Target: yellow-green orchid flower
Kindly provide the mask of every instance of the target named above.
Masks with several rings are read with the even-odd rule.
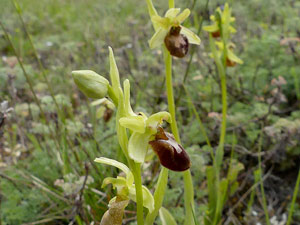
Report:
[[[152,115],[148,118],[142,113],[136,116],[132,116],[124,117],[119,120],[121,126],[129,129],[133,132],[130,137],[128,145],[128,149],[129,157],[138,163],[143,163],[145,159],[148,150],[150,138],[155,135],[157,131],[158,126],[162,124],[163,120],[165,120],[170,123],[172,118],[168,112],[159,112]]]
[[[114,185],[112,186],[117,189],[118,196],[120,196],[123,198],[127,198],[133,201],[136,201],[136,192],[133,175],[129,168],[124,164],[115,160],[103,157],[99,157],[101,158],[96,158],[95,161],[96,162],[116,167],[125,173],[126,177],[117,176],[117,178],[109,177],[105,178],[103,181],[102,188],[109,184],[110,184]],[[142,186],[143,198],[143,204],[151,213],[154,209],[154,199],[150,191],[144,186]]]
[[[152,115],[148,118],[143,112],[138,114],[134,113],[131,107],[130,100],[130,85],[129,80],[126,79],[123,84],[124,88],[124,97],[123,99],[119,97],[119,104],[124,106],[124,111],[123,116],[119,119],[119,123],[122,127],[130,129],[132,132],[128,144],[128,153],[130,158],[139,163],[143,163],[148,149],[150,138],[156,134],[158,126],[162,124],[163,120],[165,120],[171,124],[171,115],[167,112],[160,112]]]
[[[234,54],[232,50],[235,46],[233,43],[228,43],[226,46],[227,57],[226,62],[227,66],[232,67],[233,65],[234,67],[236,63],[241,64],[243,64],[243,61],[238,57]],[[215,42],[219,49],[219,55],[221,55],[224,49],[224,44],[225,43],[216,41],[217,42]]]
[[[219,6],[216,10],[216,11],[220,16],[221,24],[221,28],[224,33],[235,33],[236,31],[236,29],[232,26],[229,24],[235,21],[235,18],[231,16],[231,10],[228,4],[226,3],[223,11]],[[215,15],[211,15],[210,18],[214,23],[212,25],[206,26],[203,29],[207,31],[208,32],[212,33],[212,36],[216,38],[216,37],[220,37],[221,34],[220,30],[220,26],[219,21],[216,17]]]
[[[189,9],[185,9],[181,14],[180,12],[180,8],[171,8],[166,12],[164,17],[161,17],[155,14],[151,18],[153,25],[156,29],[156,33],[153,35],[149,42],[150,48],[154,48],[158,47],[163,44],[166,37],[172,27],[180,27],[180,34],[185,35],[187,38],[190,44],[194,44],[199,45],[200,43],[200,38],[190,30],[187,28],[183,26],[181,26],[181,23],[190,15],[190,11]]]

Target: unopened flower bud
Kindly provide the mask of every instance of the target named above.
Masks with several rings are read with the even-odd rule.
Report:
[[[91,98],[96,98],[96,99],[105,97],[107,94],[109,82],[107,79],[91,70],[81,70],[77,71],[73,71],[72,74],[74,80],[79,89],[88,97]]]
[[[185,56],[188,52],[189,46],[189,42],[186,36],[182,34],[180,34],[181,28],[180,26],[174,27],[176,26],[172,27],[171,28],[169,32],[165,38],[164,41],[166,47],[172,56],[177,56],[175,57],[181,58]]]
[[[128,205],[129,201],[130,200],[124,200],[120,197],[118,196],[109,204],[109,208],[104,214],[100,223],[100,225],[122,225],[122,223],[124,212],[125,207]]]
[[[156,135],[155,140],[149,142],[152,148],[159,158],[161,164],[165,167],[171,170],[181,172],[179,171],[184,171],[190,168],[191,165],[189,156],[188,155],[182,146],[176,142],[173,135],[169,133],[164,131],[161,127],[158,128],[158,132]]]

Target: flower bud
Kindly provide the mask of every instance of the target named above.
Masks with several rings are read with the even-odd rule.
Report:
[[[102,98],[106,96],[107,94],[109,82],[107,79],[91,70],[80,70],[78,71],[73,71],[72,74],[74,80],[79,89],[88,97],[91,98]]]
[[[187,37],[182,34],[180,34],[181,28],[180,26],[174,27],[176,26],[172,27],[171,28],[169,32],[165,38],[164,41],[166,47],[172,56],[177,56],[175,57],[181,58],[185,56],[188,52],[189,44]]]
[[[149,142],[152,148],[159,158],[161,164],[165,167],[171,170],[181,172],[179,171],[184,171],[190,168],[191,165],[189,156],[188,155],[182,146],[176,142],[173,135],[169,133],[164,131],[161,127],[158,127],[158,132],[155,137],[155,140]]]
[[[128,205],[129,201],[130,200],[123,200],[121,197],[117,196],[116,198],[112,199],[109,205],[109,210],[106,211],[101,220],[100,225],[122,225],[122,223],[124,212],[125,207]]]

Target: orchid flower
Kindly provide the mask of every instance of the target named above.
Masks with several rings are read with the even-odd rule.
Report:
[[[226,46],[227,55],[226,64],[230,67],[235,66],[236,63],[241,64],[243,64],[243,62],[240,58],[236,56],[232,50],[235,46],[233,43],[228,43]],[[224,47],[224,43],[222,42],[215,42],[217,46],[219,49],[219,54],[220,56],[222,51],[223,53]]]
[[[132,173],[128,167],[124,164],[115,160],[103,157],[99,157],[101,158],[96,158],[95,161],[96,162],[116,167],[125,173],[126,177],[117,176],[117,178],[109,177],[108,177],[103,180],[102,187],[103,188],[109,184],[112,184],[114,189],[116,187],[118,196],[120,196],[124,199],[129,199],[133,201],[136,201],[136,191],[134,181],[134,177]],[[146,207],[151,213],[154,209],[154,199],[150,191],[144,186],[142,186],[143,197],[143,201],[144,207]]]
[[[139,163],[143,163],[145,159],[148,149],[150,138],[156,134],[158,126],[165,120],[171,124],[171,115],[167,112],[159,112],[148,117],[143,113],[136,114],[133,111],[130,104],[130,84],[128,80],[124,80],[124,105],[125,109],[124,116],[119,119],[119,122],[122,127],[127,128],[132,131],[128,144],[128,153],[130,158]]]
[[[164,17],[160,17],[159,15],[155,14],[151,17],[152,22],[154,27],[155,27],[156,32],[152,37],[149,42],[150,48],[156,48],[163,44],[166,37],[170,31],[172,27],[180,27],[180,34],[181,34],[186,36],[190,44],[194,44],[199,45],[200,43],[200,39],[197,35],[187,28],[181,25],[182,22],[190,15],[190,11],[189,9],[185,9],[181,14],[180,12],[180,8],[171,8],[166,12]]]
[[[216,37],[220,37],[221,34],[220,29],[221,26],[222,32],[223,32],[227,34],[230,33],[235,33],[236,31],[236,29],[232,26],[229,24],[235,21],[235,18],[231,16],[231,9],[230,9],[228,4],[226,3],[223,10],[219,7],[216,9],[216,13],[220,15],[220,20],[217,19],[215,15],[211,15],[210,18],[213,22],[213,24],[208,26],[205,26],[203,29],[208,32],[212,33],[212,36],[216,38]],[[220,26],[219,21],[221,21],[221,25]]]

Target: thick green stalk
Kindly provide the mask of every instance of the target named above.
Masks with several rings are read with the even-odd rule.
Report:
[[[151,225],[154,223],[155,219],[157,216],[162,205],[168,180],[168,169],[164,167],[162,167],[157,183],[156,190],[155,188],[154,198],[155,204],[154,211],[148,214],[145,220],[145,225]]]
[[[177,126],[177,124],[175,112],[175,106],[173,94],[173,90],[172,73],[172,57],[166,48],[164,46],[164,56],[165,62],[166,82],[167,96],[169,112],[171,115],[171,121],[172,119],[171,128],[172,132],[177,142],[180,143],[180,138]]]
[[[136,193],[137,212],[137,224],[140,225],[144,225],[143,208],[143,196],[142,187],[141,170],[141,165],[140,163],[136,163],[135,166],[134,177]]]
[[[172,132],[175,138],[178,143],[181,143],[176,120],[175,111],[175,107],[173,91],[172,74],[172,58],[170,54],[166,48],[164,46],[164,54],[166,70],[166,82],[167,96],[169,109],[169,113],[171,114],[172,121],[171,126]],[[185,215],[185,225],[192,225],[194,224],[193,217],[193,213],[192,211],[194,207],[194,195],[193,184],[191,175],[190,170],[186,170],[188,171],[183,172],[184,182],[184,186],[185,190],[184,194],[185,210],[186,210]]]
[[[169,0],[169,8],[175,8],[175,4],[174,0]]]
[[[226,125],[227,103],[227,96],[226,75],[225,71],[226,65],[226,61],[225,61],[227,53],[225,47],[224,49],[223,56],[224,60],[223,64],[217,53],[216,47],[211,35],[210,36],[209,38],[211,50],[216,64],[221,81],[222,104],[222,118],[221,131],[220,136],[219,145],[216,152],[216,156],[214,162],[214,168],[215,172],[216,182],[215,186],[217,191],[217,199],[214,219],[213,224],[218,224],[218,222],[220,218],[223,206],[222,205],[222,194],[220,190],[220,170],[223,158],[224,152],[224,146],[226,131]],[[226,43],[224,43],[224,46],[226,46]]]

